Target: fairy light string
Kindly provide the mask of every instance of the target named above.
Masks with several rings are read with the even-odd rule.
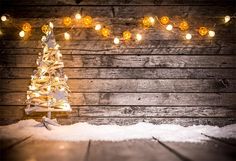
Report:
[[[191,40],[193,36],[199,35],[201,37],[211,39],[216,35],[215,28],[215,24],[212,28],[205,26],[201,26],[194,29],[188,21],[182,18],[178,23],[173,17],[173,19],[165,15],[159,17],[157,16],[146,16],[140,19],[137,23],[141,24],[143,31],[133,29],[123,31],[120,35],[116,35],[111,31],[116,31],[109,26],[95,20],[95,19],[88,15],[82,16],[78,11],[73,17],[67,16],[63,17],[62,20],[63,24],[67,30],[67,31],[61,33],[55,34],[55,36],[62,35],[66,41],[70,40],[74,35],[71,35],[71,31],[78,26],[83,29],[94,29],[98,35],[102,37],[111,39],[115,45],[119,45],[120,43],[124,43],[132,41],[139,42],[143,40],[144,35],[144,31],[150,28],[157,29],[157,26],[160,26],[164,31],[169,32],[176,33],[177,30],[180,31],[179,33],[183,35],[183,40]],[[13,19],[9,14],[5,14],[1,16],[2,23],[9,22],[19,30],[19,37],[23,38],[31,36],[31,32],[33,27],[30,22],[25,22],[20,25],[14,23]],[[229,23],[235,16],[226,15],[222,19],[225,24]],[[41,26],[41,32],[45,33],[49,32],[51,27],[47,24]],[[0,27],[0,36],[4,34]],[[49,23],[53,26],[52,22]]]

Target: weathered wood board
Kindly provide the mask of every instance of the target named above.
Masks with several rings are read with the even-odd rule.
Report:
[[[143,121],[159,124],[164,123],[176,123],[186,126],[196,124],[206,124],[222,126],[236,122],[236,24],[234,18],[227,24],[222,23],[225,15],[232,15],[236,12],[234,0],[195,0],[183,1],[175,0],[157,1],[149,0],[145,1],[139,0],[122,1],[92,0],[54,0],[50,1],[20,0],[1,0],[0,5],[0,14],[9,14],[16,18],[15,23],[30,22],[33,26],[32,36],[27,40],[22,40],[17,36],[19,31],[8,24],[0,23],[0,27],[4,34],[0,38],[0,124],[8,124],[22,119],[33,118],[39,120],[43,114],[34,114],[28,117],[24,113],[26,91],[30,81],[30,77],[36,66],[37,53],[42,52],[40,40],[42,35],[40,27],[51,20],[54,24],[56,34],[67,31],[62,22],[62,16],[72,16],[78,11],[83,15],[91,15],[96,21],[113,27],[113,35],[120,35],[123,31],[128,29],[135,33],[142,29],[139,20],[146,15],[168,16],[173,19],[179,16],[191,23],[191,30],[195,30],[201,26],[205,26],[213,29],[215,25],[216,36],[212,39],[194,34],[192,41],[184,41],[184,32],[169,33],[159,25],[155,29],[145,30],[144,41],[140,43],[126,43],[119,46],[114,45],[111,38],[105,39],[91,29],[85,30],[78,26],[70,31],[73,36],[71,40],[66,42],[61,35],[56,36],[63,58],[65,66],[64,70],[69,78],[68,83],[72,92],[70,100],[74,111],[70,113],[57,113],[53,115],[63,124],[68,124],[83,121],[95,124],[131,124]]]

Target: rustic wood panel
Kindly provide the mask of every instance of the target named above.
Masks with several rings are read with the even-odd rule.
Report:
[[[72,105],[171,105],[187,106],[190,105],[197,105],[228,106],[236,106],[236,93],[71,93],[71,97],[70,100]],[[20,92],[12,93],[8,93],[4,92],[6,93],[1,93],[0,100],[0,105],[23,105],[26,98],[26,93],[18,93]]]
[[[135,124],[139,122],[147,122],[155,124],[171,124],[173,123],[178,124],[183,126],[202,125],[206,125],[223,126],[236,123],[236,119],[234,118],[186,118],[182,117],[170,118],[147,118],[149,117],[133,118],[134,117],[124,118],[122,117],[118,118],[112,117],[114,118],[109,118],[85,117],[72,117],[69,119],[59,118],[58,121],[62,124],[72,124],[78,122],[87,122],[91,124],[101,125],[102,124],[111,124],[126,125]]]
[[[41,140],[39,141],[33,140],[26,144],[18,147],[12,148],[11,150],[5,151],[4,155],[2,157],[3,160],[21,161],[26,160],[32,160],[33,157],[35,161],[36,160],[42,160],[47,161],[54,160],[69,161],[67,160],[76,161],[74,160],[80,161],[84,160],[87,154],[87,150],[89,145],[89,141],[74,142],[56,141],[45,141]],[[47,150],[45,150],[45,147],[47,147]]]
[[[144,67],[171,67],[178,68],[176,67],[189,68],[202,68],[200,67],[208,68],[225,67],[232,68],[236,68],[236,57],[228,56],[171,56],[155,56],[145,55],[140,56],[138,55],[134,56],[126,55],[122,56],[106,55],[64,55],[63,60],[66,67]],[[36,62],[38,55],[20,55],[12,56],[0,55],[0,63],[1,67],[36,67]]]
[[[188,158],[192,160],[209,160],[222,161],[220,160],[229,161],[234,161],[235,159],[235,148],[228,146],[224,144],[216,144],[216,143],[212,141],[213,142],[207,142],[200,144],[182,143],[176,143],[166,142],[165,144],[169,147],[170,147],[174,150],[180,153]],[[200,154],[207,154],[205,155],[198,155]]]
[[[235,21],[231,21],[228,25],[223,24],[223,16],[235,14],[235,1],[231,0],[222,1],[218,0],[198,0],[182,1],[174,0],[158,1],[124,0],[120,1],[94,0],[83,1],[65,0],[42,1],[28,0],[14,0],[10,2],[3,0],[0,4],[0,14],[7,13],[17,18],[15,22],[20,23],[29,21],[34,26],[32,35],[27,41],[18,39],[18,31],[8,24],[0,25],[2,31],[10,34],[2,35],[0,43],[0,92],[0,124],[11,123],[20,119],[34,118],[40,121],[42,114],[35,114],[28,117],[23,112],[27,86],[29,85],[30,76],[35,68],[35,63],[38,53],[42,51],[40,40],[41,36],[40,26],[52,20],[55,25],[55,33],[65,32],[60,18],[67,16],[72,16],[75,12],[80,11],[82,15],[90,15],[100,22],[112,26],[114,35],[120,35],[123,30],[129,29],[134,33],[141,29],[136,19],[148,15],[155,15],[160,16],[167,15],[174,19],[176,15],[181,16],[191,24],[191,30],[203,25],[211,28],[217,22],[215,39],[201,38],[195,33],[192,41],[181,40],[184,33],[168,33],[158,26],[156,30],[152,29],[145,31],[144,41],[140,44],[132,43],[123,44],[118,47],[112,44],[112,39],[104,39],[89,29],[85,31],[79,27],[70,32],[73,36],[72,40],[67,42],[60,36],[55,36],[61,46],[61,50],[65,64],[65,72],[70,78],[68,83],[73,92],[70,99],[73,106],[73,112],[68,114],[58,113],[53,116],[59,118],[60,123],[65,124],[87,121],[94,124],[131,124],[143,121],[159,124],[164,123],[174,123],[186,126],[194,124],[206,124],[223,126],[232,123],[236,123],[235,102],[236,55]],[[132,30],[138,26],[139,30]]]
[[[36,18],[41,17],[39,18],[61,17],[67,15],[72,15],[77,12],[81,10],[83,15],[90,15],[94,17],[100,16],[101,17],[117,17],[121,18],[138,17],[142,17],[145,15],[164,15],[162,14],[168,15],[172,17],[177,15],[185,18],[196,17],[222,17],[222,15],[233,15],[235,11],[235,7],[230,5],[225,6],[221,5],[222,6],[211,6],[211,8],[209,11],[209,6],[174,6],[176,7],[170,6],[148,6],[150,7],[142,6],[98,6],[100,7],[94,6],[49,6],[51,7],[45,6],[33,6],[35,7],[29,6],[20,7],[12,6],[2,8],[0,13],[7,13],[17,18],[21,17],[22,18]]]
[[[89,54],[96,55],[103,55],[107,54],[112,55],[141,55],[145,54],[154,55],[206,55],[234,55],[236,54],[235,47],[236,44],[229,44],[226,46],[220,45],[222,44],[216,45],[216,44],[203,42],[203,44],[208,45],[210,46],[202,46],[188,47],[180,46],[174,47],[170,46],[162,47],[156,47],[149,45],[144,46],[146,45],[139,44],[139,46],[130,46],[122,47],[122,46],[118,48],[113,46],[108,47],[106,47],[112,44],[110,44],[103,48],[99,49],[98,48],[101,44],[97,43],[93,41],[87,42],[89,41],[80,41],[80,44],[78,44],[77,48],[72,46],[68,49],[65,48],[69,48],[63,45],[63,46],[60,50],[63,55],[85,55]],[[14,42],[17,43],[17,46],[13,47],[14,46],[7,42],[4,44],[10,48],[4,48],[0,49],[0,54],[5,55],[28,55],[37,54],[40,52],[42,52],[42,48],[35,48],[34,47],[26,46],[22,46],[18,43],[21,43],[16,41]],[[40,42],[39,41],[38,44],[33,44],[37,47]],[[30,40],[27,44],[31,44]],[[22,48],[17,48],[17,47],[21,47]],[[91,47],[94,45],[92,49]]]
[[[235,49],[236,42],[234,41],[223,41],[219,40],[215,41],[203,39],[204,40],[194,40],[190,42],[189,41],[173,40],[154,40],[144,41],[140,44],[123,46],[120,48],[118,48],[111,43],[111,40],[97,41],[93,40],[73,41],[57,41],[57,43],[61,45],[61,49],[81,50],[81,51],[85,50],[84,53],[86,53],[99,51],[97,52],[104,52],[103,54],[109,53],[110,51],[114,51],[119,54],[123,52],[124,51],[129,51],[125,54],[127,54],[134,50],[134,54],[136,52],[140,52],[140,50],[144,50],[148,49],[150,50],[146,53],[152,52],[156,52],[156,54],[159,54],[158,50],[159,51],[164,50],[169,51],[177,49],[182,50],[182,49],[195,50],[208,50],[209,48],[218,49],[218,52],[215,54],[220,54],[221,50],[228,49],[231,51],[234,51],[231,49]],[[42,52],[42,46],[40,40],[36,41],[25,41],[21,40],[23,41],[0,41],[0,45],[1,49],[21,49],[25,50],[25,54],[28,49],[40,49]],[[227,53],[226,51],[227,54],[231,54],[231,53],[231,52]],[[30,54],[35,54],[35,52],[34,52]],[[233,53],[232,54],[235,54],[235,50]],[[201,54],[200,52],[197,54]],[[141,53],[136,53],[139,54]]]
[[[223,79],[221,80],[228,79],[236,79],[236,69],[190,69],[180,68],[182,69],[174,68],[119,68],[68,68],[64,68],[64,71],[70,79],[92,78],[101,79],[106,78],[115,79],[119,78],[120,79],[138,79],[136,78],[145,79],[177,79],[175,78],[182,79],[214,79],[218,80]],[[15,79],[20,78],[29,79],[33,72],[37,68],[22,68],[18,67],[14,68],[2,67],[4,68],[0,68],[0,78],[13,78]]]
[[[150,92],[148,93],[157,92],[207,92],[236,92],[236,80],[227,79],[209,79],[157,79],[99,79],[69,79],[68,84],[72,92],[118,92],[122,93],[123,92]],[[30,79],[0,79],[0,92],[23,92],[27,91],[28,87],[30,84]]]
[[[114,144],[114,142],[99,142],[101,141],[92,142],[90,147],[89,154],[87,160],[90,161],[112,161],[110,160],[117,161],[121,160],[126,161],[126,160],[133,161],[154,161],[152,160],[159,161],[167,160],[176,161],[180,161],[180,159],[172,153],[166,149],[158,143],[153,144],[153,142],[151,141],[141,140],[137,141],[134,140],[130,141],[126,141],[118,142]]]
[[[191,5],[189,6],[196,5],[228,5],[235,4],[235,0],[224,0],[226,1],[218,0],[190,0],[186,1],[172,0],[158,1],[160,0],[144,0],[146,1],[140,0],[128,0],[130,1],[124,0],[118,0],[120,1],[114,0],[76,0],[49,0],[51,1],[45,0],[36,1],[34,0],[11,0],[10,2],[7,0],[2,0],[0,4],[8,6],[9,5],[16,5],[21,6],[28,5],[32,6],[37,5],[47,5],[45,6],[52,5],[57,5],[61,6],[70,5],[78,5],[83,6],[94,5],[98,6],[105,5],[113,5],[111,6],[120,5],[126,5],[124,6],[131,5],[155,5],[153,6],[159,5],[163,6],[164,5]]]

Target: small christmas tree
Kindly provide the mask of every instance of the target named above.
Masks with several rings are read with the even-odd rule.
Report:
[[[48,119],[52,118],[51,117],[51,112],[58,111],[72,111],[68,100],[69,88],[67,84],[68,77],[64,74],[63,70],[64,64],[62,61],[62,54],[60,53],[59,46],[56,42],[53,32],[53,24],[49,22],[48,29],[45,33],[47,35],[42,37],[43,54],[39,53],[39,56],[37,60],[37,64],[38,66],[36,71],[35,69],[31,78],[31,84],[27,92],[27,99],[26,101],[27,107],[25,110],[26,114],[29,114],[33,112],[48,112]]]

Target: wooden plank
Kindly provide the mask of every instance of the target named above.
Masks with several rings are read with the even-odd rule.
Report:
[[[63,55],[84,55],[88,54],[95,55],[106,55],[104,54],[111,55],[143,55],[147,54],[152,55],[205,55],[235,55],[236,53],[235,48],[235,44],[226,44],[226,46],[220,45],[214,45],[207,42],[206,41],[202,42],[202,45],[207,44],[210,46],[189,46],[185,43],[186,47],[182,46],[176,47],[170,46],[166,46],[160,47],[161,46],[154,47],[156,46],[151,46],[152,42],[149,44],[143,44],[143,41],[139,46],[135,45],[117,48],[113,47],[111,41],[109,44],[103,41],[96,41],[98,42],[90,41],[81,41],[80,44],[75,44],[73,49],[73,45],[68,48],[68,44],[61,41],[59,42],[62,43],[62,47],[60,50]],[[36,46],[30,46],[34,44],[32,41],[26,41],[29,43],[27,44],[23,42],[14,41],[18,45],[13,46],[13,41],[4,41],[6,46],[2,46],[2,49],[0,50],[0,54],[5,55],[28,55],[37,54],[43,50],[37,45],[41,42],[35,43]],[[101,43],[104,43],[108,46],[101,46]],[[72,41],[70,43],[74,44]],[[30,45],[26,47],[25,45]],[[100,47],[100,49],[97,48]],[[183,44],[184,46],[184,41]]]
[[[183,17],[187,18],[194,17],[220,17],[223,15],[233,15],[235,11],[234,5],[225,6],[221,5],[222,6],[211,6],[209,11],[209,6],[174,6],[176,7],[170,6],[113,6],[57,6],[49,6],[51,7],[43,6],[25,6],[23,7],[9,6],[1,9],[1,14],[7,13],[16,18],[24,18],[28,17],[35,18],[41,17],[42,18],[59,17],[67,15],[72,15],[78,11],[82,11],[82,15],[90,15],[94,17],[100,16],[107,17],[118,17],[123,18],[134,17],[142,17],[145,15],[163,15],[163,13],[172,17],[177,15]]]
[[[231,124],[235,124],[236,122],[236,118],[187,118],[181,117],[183,118],[178,117],[162,118],[139,117],[136,118],[132,117],[125,118],[121,117],[117,118],[118,117],[71,117],[70,119],[60,118],[57,120],[62,124],[71,124],[79,122],[84,122],[97,125],[115,124],[120,125],[127,125],[136,124],[140,122],[147,122],[155,124],[177,124],[183,126],[201,125],[205,125],[220,126],[220,127],[225,126]]]
[[[181,69],[171,68],[173,69],[167,68],[130,68],[74,68],[64,68],[63,70],[70,79],[83,79],[87,78],[89,79],[93,78],[100,79],[118,79],[116,78],[123,79],[165,79],[207,79],[236,79],[236,69],[219,69],[221,68],[215,69]],[[30,67],[28,68],[20,68],[22,67],[12,68],[5,67],[0,69],[0,78],[4,79],[8,78],[12,78],[16,79],[20,78],[29,80],[35,68]]]
[[[68,79],[68,85],[72,92],[116,92],[120,93],[125,92],[144,92],[142,93],[149,92],[149,93],[156,92],[154,93],[163,92],[209,92],[236,92],[236,80],[234,79],[175,79]],[[2,84],[0,87],[0,92],[23,92],[27,91],[28,87],[30,84],[30,79],[0,79],[0,84]]]
[[[75,55],[64,55],[63,60],[66,67],[144,67],[142,68],[149,67],[154,67],[183,68],[214,68],[219,67],[236,68],[236,57],[234,56],[176,56],[155,56],[147,55],[137,56],[124,55],[126,56],[103,55],[81,55],[83,56]],[[4,55],[0,55],[0,61],[1,67],[35,67],[36,65],[37,55],[14,55],[16,56],[10,55],[11,56]]]
[[[78,109],[78,116],[81,117],[235,117],[236,115],[236,110],[234,107],[212,106],[79,106]]]
[[[180,161],[180,159],[163,147],[158,143],[155,143],[151,141],[147,140],[131,140],[129,141],[124,141],[113,143],[115,142],[109,142],[93,141],[90,148],[88,157],[88,161],[112,161],[110,160],[117,161],[143,161],[143,160],[147,161],[151,161],[155,160],[158,161],[169,160],[176,161]]]
[[[2,156],[4,160],[18,161],[29,160],[33,160],[31,159],[38,160],[51,161],[52,159],[54,160],[69,161],[67,160],[76,161],[74,160],[80,161],[84,160],[87,150],[88,146],[88,142],[86,141],[76,142],[56,141],[41,141],[35,140],[30,143],[20,147],[21,148],[15,148],[10,151],[8,151]],[[46,149],[45,151],[45,147],[47,147]]]
[[[111,53],[111,51],[121,54],[126,50],[128,55],[133,49],[133,53],[142,54],[141,50],[142,51],[149,50],[148,54],[153,52],[156,54],[163,53],[163,50],[167,52],[175,49],[182,50],[184,49],[189,50],[199,50],[201,51],[205,49],[208,50],[209,48],[218,49],[217,54],[220,54],[222,49],[223,50],[226,48],[231,51],[235,50],[235,47],[236,43],[233,41],[223,41],[219,40],[215,41],[207,40],[194,40],[190,42],[186,41],[174,40],[163,40],[148,40],[136,45],[134,44],[118,48],[111,43],[111,40],[97,41],[86,40],[76,41],[57,41],[58,44],[62,46],[61,49],[72,50],[81,50],[81,54],[85,54],[99,52],[102,54]],[[0,41],[1,51],[7,49],[24,49],[26,54],[28,49],[40,49],[42,52],[42,46],[40,40],[36,41],[26,41],[22,40],[20,41]],[[30,54],[38,54],[38,52],[34,52]],[[231,53],[235,55],[235,51]],[[188,53],[191,51],[185,51]],[[232,52],[227,53],[228,55]]]
[[[121,106],[106,106],[99,105],[95,106],[72,106],[73,111],[69,113],[63,112],[54,112],[52,117],[60,118],[79,117],[122,117],[126,118],[131,117],[147,117],[151,118],[166,117],[192,117],[197,118],[195,117],[204,118],[208,117],[215,118],[224,118],[228,117],[231,118],[235,117],[236,113],[236,109],[232,106],[233,107],[227,106],[129,106],[125,105]],[[45,115],[45,113],[33,113],[29,116],[26,116],[24,110],[27,106],[0,106],[0,113],[1,111],[0,120],[1,122],[6,124],[18,121],[24,118],[37,118],[41,117]]]
[[[236,93],[71,93],[70,101],[72,105],[158,105],[169,106],[173,105],[184,106],[200,105],[221,106],[236,106]],[[20,93],[9,93],[3,92],[5,93],[1,93],[0,100],[0,105],[24,105],[26,97],[26,92]]]
[[[234,161],[235,159],[235,155],[236,149],[227,146],[223,146],[222,144],[219,145],[214,142],[194,143],[196,144],[188,143],[179,143],[165,142],[166,145],[172,148],[178,152],[189,158],[194,161],[195,160],[206,160],[223,161],[221,160],[228,161]],[[201,154],[203,155],[198,155]]]
[[[170,0],[161,1],[145,0],[146,1],[140,0],[132,0],[128,1],[122,0],[123,1],[109,0],[82,0],[78,1],[74,0],[50,0],[52,1],[42,0],[38,1],[34,0],[11,0],[10,2],[6,0],[2,0],[0,4],[8,6],[9,5],[17,5],[21,6],[28,5],[32,6],[39,5],[59,5],[57,6],[63,5],[61,6],[70,5],[78,5],[82,6],[93,5],[99,6],[108,5],[116,6],[117,5],[133,5],[131,6],[140,5],[155,5],[153,6],[160,5],[186,5],[226,5],[235,4],[233,0],[226,0],[223,2],[220,0],[192,0],[188,1]]]

